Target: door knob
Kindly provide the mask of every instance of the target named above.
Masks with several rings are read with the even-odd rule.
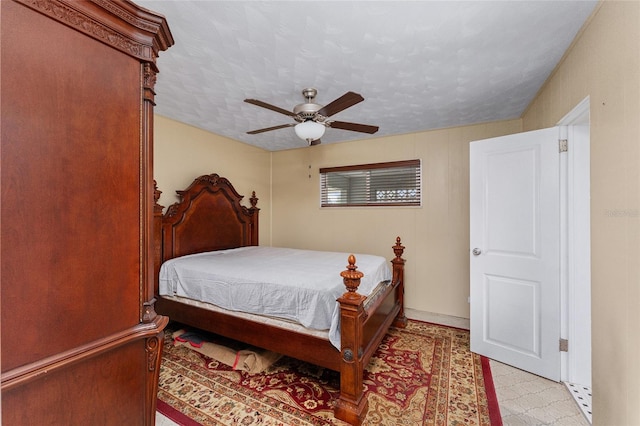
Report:
[[[475,257],[476,256],[480,255],[482,251],[478,248],[474,248],[472,251],[472,253]]]

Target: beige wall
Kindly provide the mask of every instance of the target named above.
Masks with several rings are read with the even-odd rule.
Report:
[[[215,172],[231,181],[238,192],[248,197],[254,189],[260,200],[260,244],[314,249],[377,254],[391,259],[393,254],[391,247],[399,235],[406,247],[406,306],[413,309],[465,318],[469,318],[469,281],[468,254],[469,226],[468,143],[473,140],[521,132],[521,120],[514,120],[344,143],[322,145],[272,153],[156,115],[154,127],[155,178],[162,193],[160,204],[167,206],[176,201],[175,191],[186,188],[196,176]],[[419,207],[389,208],[321,209],[319,205],[319,167],[412,159],[422,159],[423,179],[423,205]]]
[[[244,195],[243,205],[250,207],[249,198],[254,190],[259,199],[260,217],[259,239],[261,244],[270,245],[271,198],[270,169],[271,153],[267,151],[160,116],[154,115],[154,174],[159,190],[163,192],[159,202],[166,207],[179,200],[174,191],[186,189],[197,176],[214,173],[226,178],[232,183],[239,194]]]
[[[406,306],[417,310],[469,318],[469,306],[467,301],[469,294],[469,222],[468,147],[469,141],[519,132],[522,128],[520,120],[500,122],[343,143],[322,145],[273,153],[273,245],[326,250],[377,254],[391,259],[393,255],[391,248],[397,236],[401,236],[406,249]],[[319,208],[319,168],[324,167],[400,160],[421,159],[423,172],[423,203],[422,207],[334,208]]]
[[[593,417],[594,425],[640,425],[640,123],[640,1],[605,1],[601,6],[555,73],[523,116],[524,131],[552,126],[586,96],[590,96],[591,148],[592,292],[592,323]]]

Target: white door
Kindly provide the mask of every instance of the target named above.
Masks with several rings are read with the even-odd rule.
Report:
[[[470,256],[471,350],[496,360],[556,381],[560,381],[560,207],[559,128],[552,128],[472,142],[470,146]]]

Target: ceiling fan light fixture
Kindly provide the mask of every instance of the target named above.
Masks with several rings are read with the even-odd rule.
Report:
[[[295,132],[298,137],[310,143],[315,140],[320,139],[324,135],[326,128],[323,124],[310,120],[306,121],[302,122],[295,125]]]
[[[360,94],[353,92],[348,92],[325,106],[313,102],[318,90],[311,88],[305,88],[302,93],[307,102],[295,106],[292,112],[256,99],[244,99],[245,102],[280,113],[294,119],[298,124],[293,123],[280,125],[256,130],[248,131],[247,134],[256,134],[284,128],[293,127],[298,137],[308,142],[309,145],[317,145],[321,143],[321,138],[324,134],[327,127],[344,130],[372,134],[378,132],[378,127],[364,124],[330,120],[328,118],[365,100]]]

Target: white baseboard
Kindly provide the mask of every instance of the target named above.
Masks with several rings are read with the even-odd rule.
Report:
[[[469,330],[470,328],[470,320],[465,318],[458,317],[428,312],[405,308],[405,314],[407,318],[453,327]]]

